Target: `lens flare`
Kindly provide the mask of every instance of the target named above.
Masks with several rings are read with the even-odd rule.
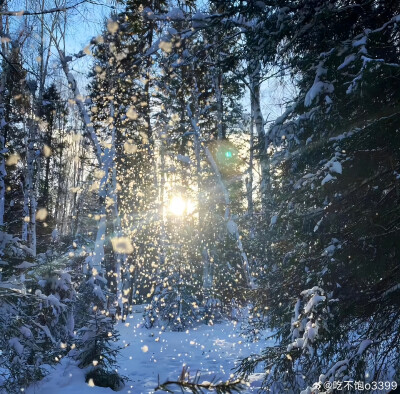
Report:
[[[230,151],[226,151],[225,153],[225,157],[228,158],[232,158],[232,152]]]

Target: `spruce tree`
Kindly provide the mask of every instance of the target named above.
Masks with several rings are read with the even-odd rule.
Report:
[[[269,26],[274,20],[279,28],[276,56],[281,67],[288,67],[290,73],[296,80],[298,91],[285,113],[273,123],[266,136],[267,143],[264,160],[269,171],[270,188],[264,226],[260,227],[258,241],[264,249],[259,258],[266,262],[258,280],[260,291],[255,300],[254,315],[261,314],[265,324],[276,330],[277,346],[265,349],[264,353],[244,360],[240,369],[245,375],[261,362],[268,372],[264,382],[264,388],[296,391],[330,380],[363,379],[366,371],[374,370],[373,380],[386,379],[389,366],[398,369],[398,312],[397,292],[398,272],[392,253],[397,235],[394,207],[396,203],[395,185],[398,161],[395,152],[397,130],[398,68],[394,54],[398,50],[396,17],[399,6],[391,2],[361,5],[355,2],[309,1],[296,3],[286,2],[288,9],[277,9],[271,13]],[[376,354],[382,361],[381,365],[373,367]],[[268,38],[259,30],[259,40]],[[389,211],[394,220],[388,221]],[[260,321],[254,317],[254,325]]]

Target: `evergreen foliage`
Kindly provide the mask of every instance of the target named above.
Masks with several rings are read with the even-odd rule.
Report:
[[[116,357],[119,351],[118,347],[115,343],[118,339],[119,335],[114,328],[112,319],[97,309],[94,311],[86,325],[79,330],[76,342],[76,349],[72,350],[70,355],[78,361],[78,365],[82,368],[90,367],[86,375],[86,381],[92,380],[95,386],[105,387],[109,387],[116,391],[120,390],[124,384],[124,379],[116,372]]]

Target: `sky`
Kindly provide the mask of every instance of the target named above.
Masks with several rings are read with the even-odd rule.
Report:
[[[98,36],[103,30],[105,21],[113,10],[119,11],[123,9],[122,5],[117,6],[114,0],[95,0],[95,3],[82,3],[72,10],[68,11],[68,29],[66,33],[66,54],[76,54],[85,48],[90,42],[92,38]],[[282,114],[284,109],[280,104],[291,89],[282,89],[282,84],[277,83],[277,79],[273,79],[264,83],[261,90],[263,115],[265,120],[271,121]],[[79,84],[81,92],[85,94],[85,88],[88,82],[87,75],[91,65],[91,58],[86,55],[83,59],[71,61],[70,67],[75,73],[75,77]],[[9,9],[15,10],[24,9],[22,0],[11,0],[9,3]],[[250,112],[249,103],[249,93],[248,90],[242,100],[242,104],[248,114]],[[62,72],[58,67],[57,56],[55,56],[55,77],[59,72],[59,76],[63,77]],[[18,24],[23,23],[23,18],[13,17],[13,23]],[[79,3],[79,0],[68,0],[66,4],[74,4]],[[32,6],[26,6],[28,11],[33,11]],[[52,8],[51,2],[46,8]]]
[[[66,55],[76,54],[83,50],[90,42],[92,38],[100,35],[104,27],[104,23],[114,9],[119,9],[115,6],[115,2],[111,0],[98,0],[93,4],[89,3],[80,5],[74,10],[69,13],[69,18],[68,29],[66,33]],[[91,60],[90,56],[86,56],[78,60],[75,60],[70,63],[70,69],[73,70],[81,91],[83,93],[88,82],[87,75],[91,65]]]
[[[70,28],[67,37],[67,45],[66,52],[71,54],[77,53],[86,47],[92,38],[100,34],[103,28],[105,19],[109,16],[112,9],[111,7],[115,7],[115,2],[111,0],[99,0],[97,5],[93,4],[81,5],[75,10],[70,17],[74,22],[69,24]],[[264,119],[270,121],[281,115],[285,110],[280,104],[285,93],[280,85],[275,78],[273,80],[263,83],[261,91],[262,101],[262,108]],[[71,68],[78,72],[77,78],[83,89],[85,83],[87,71],[91,61],[86,57],[81,60],[75,61]],[[248,90],[242,100],[243,107],[250,113],[249,98],[249,94]],[[118,6],[120,10],[124,7]]]
[[[94,4],[82,4],[75,10],[70,13],[70,19],[69,28],[67,34],[67,45],[66,52],[73,53],[77,53],[90,43],[91,38],[100,34],[104,26],[104,21],[109,16],[113,9],[117,9],[111,0],[101,0]]]

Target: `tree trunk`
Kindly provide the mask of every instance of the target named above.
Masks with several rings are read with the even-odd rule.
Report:
[[[194,148],[196,160],[196,165],[197,185],[198,191],[197,195],[198,205],[198,219],[201,254],[203,258],[203,278],[207,278],[203,282],[203,290],[205,299],[205,303],[210,294],[210,288],[204,288],[204,285],[208,285],[208,283],[213,282],[212,271],[210,268],[209,254],[207,249],[203,231],[204,227],[204,220],[202,212],[202,187],[201,164],[201,158],[200,154],[201,150],[201,134],[198,117],[199,113],[199,91],[196,78],[194,74],[194,69],[192,69],[193,77],[193,83],[194,87],[192,96],[193,100],[193,114],[189,104],[187,106],[187,112],[193,128],[194,136]]]
[[[230,214],[230,200],[229,193],[224,184],[221,174],[217,165],[211,153],[205,145],[201,145],[211,166],[217,179],[217,181],[224,196],[226,208],[225,213],[225,217],[227,228],[229,233],[235,237],[237,247],[240,253],[241,258],[242,262],[242,267],[245,277],[246,284],[250,288],[255,288],[253,279],[251,275],[250,268],[246,252],[244,250],[239,231],[238,227],[236,223],[232,218]]]
[[[254,169],[254,121],[253,123],[254,115],[253,100],[251,95],[251,110],[250,125],[249,148],[249,159],[248,178],[246,178],[246,192],[248,205],[247,209],[247,213],[251,221],[254,213],[253,190],[253,183],[254,179],[253,175]]]
[[[254,123],[258,140],[258,146],[261,169],[261,176],[260,191],[262,208],[262,212],[265,214],[267,207],[268,196],[270,189],[270,174],[267,150],[268,144],[264,128],[264,121],[261,109],[261,96],[260,92],[261,84],[261,64],[258,60],[250,59],[248,69],[250,85],[251,104],[252,119],[250,120]]]
[[[221,140],[226,138],[224,126],[223,121],[223,107],[222,84],[222,80],[223,76],[219,69],[216,67],[213,78],[213,82],[216,100],[217,108],[217,140]]]

